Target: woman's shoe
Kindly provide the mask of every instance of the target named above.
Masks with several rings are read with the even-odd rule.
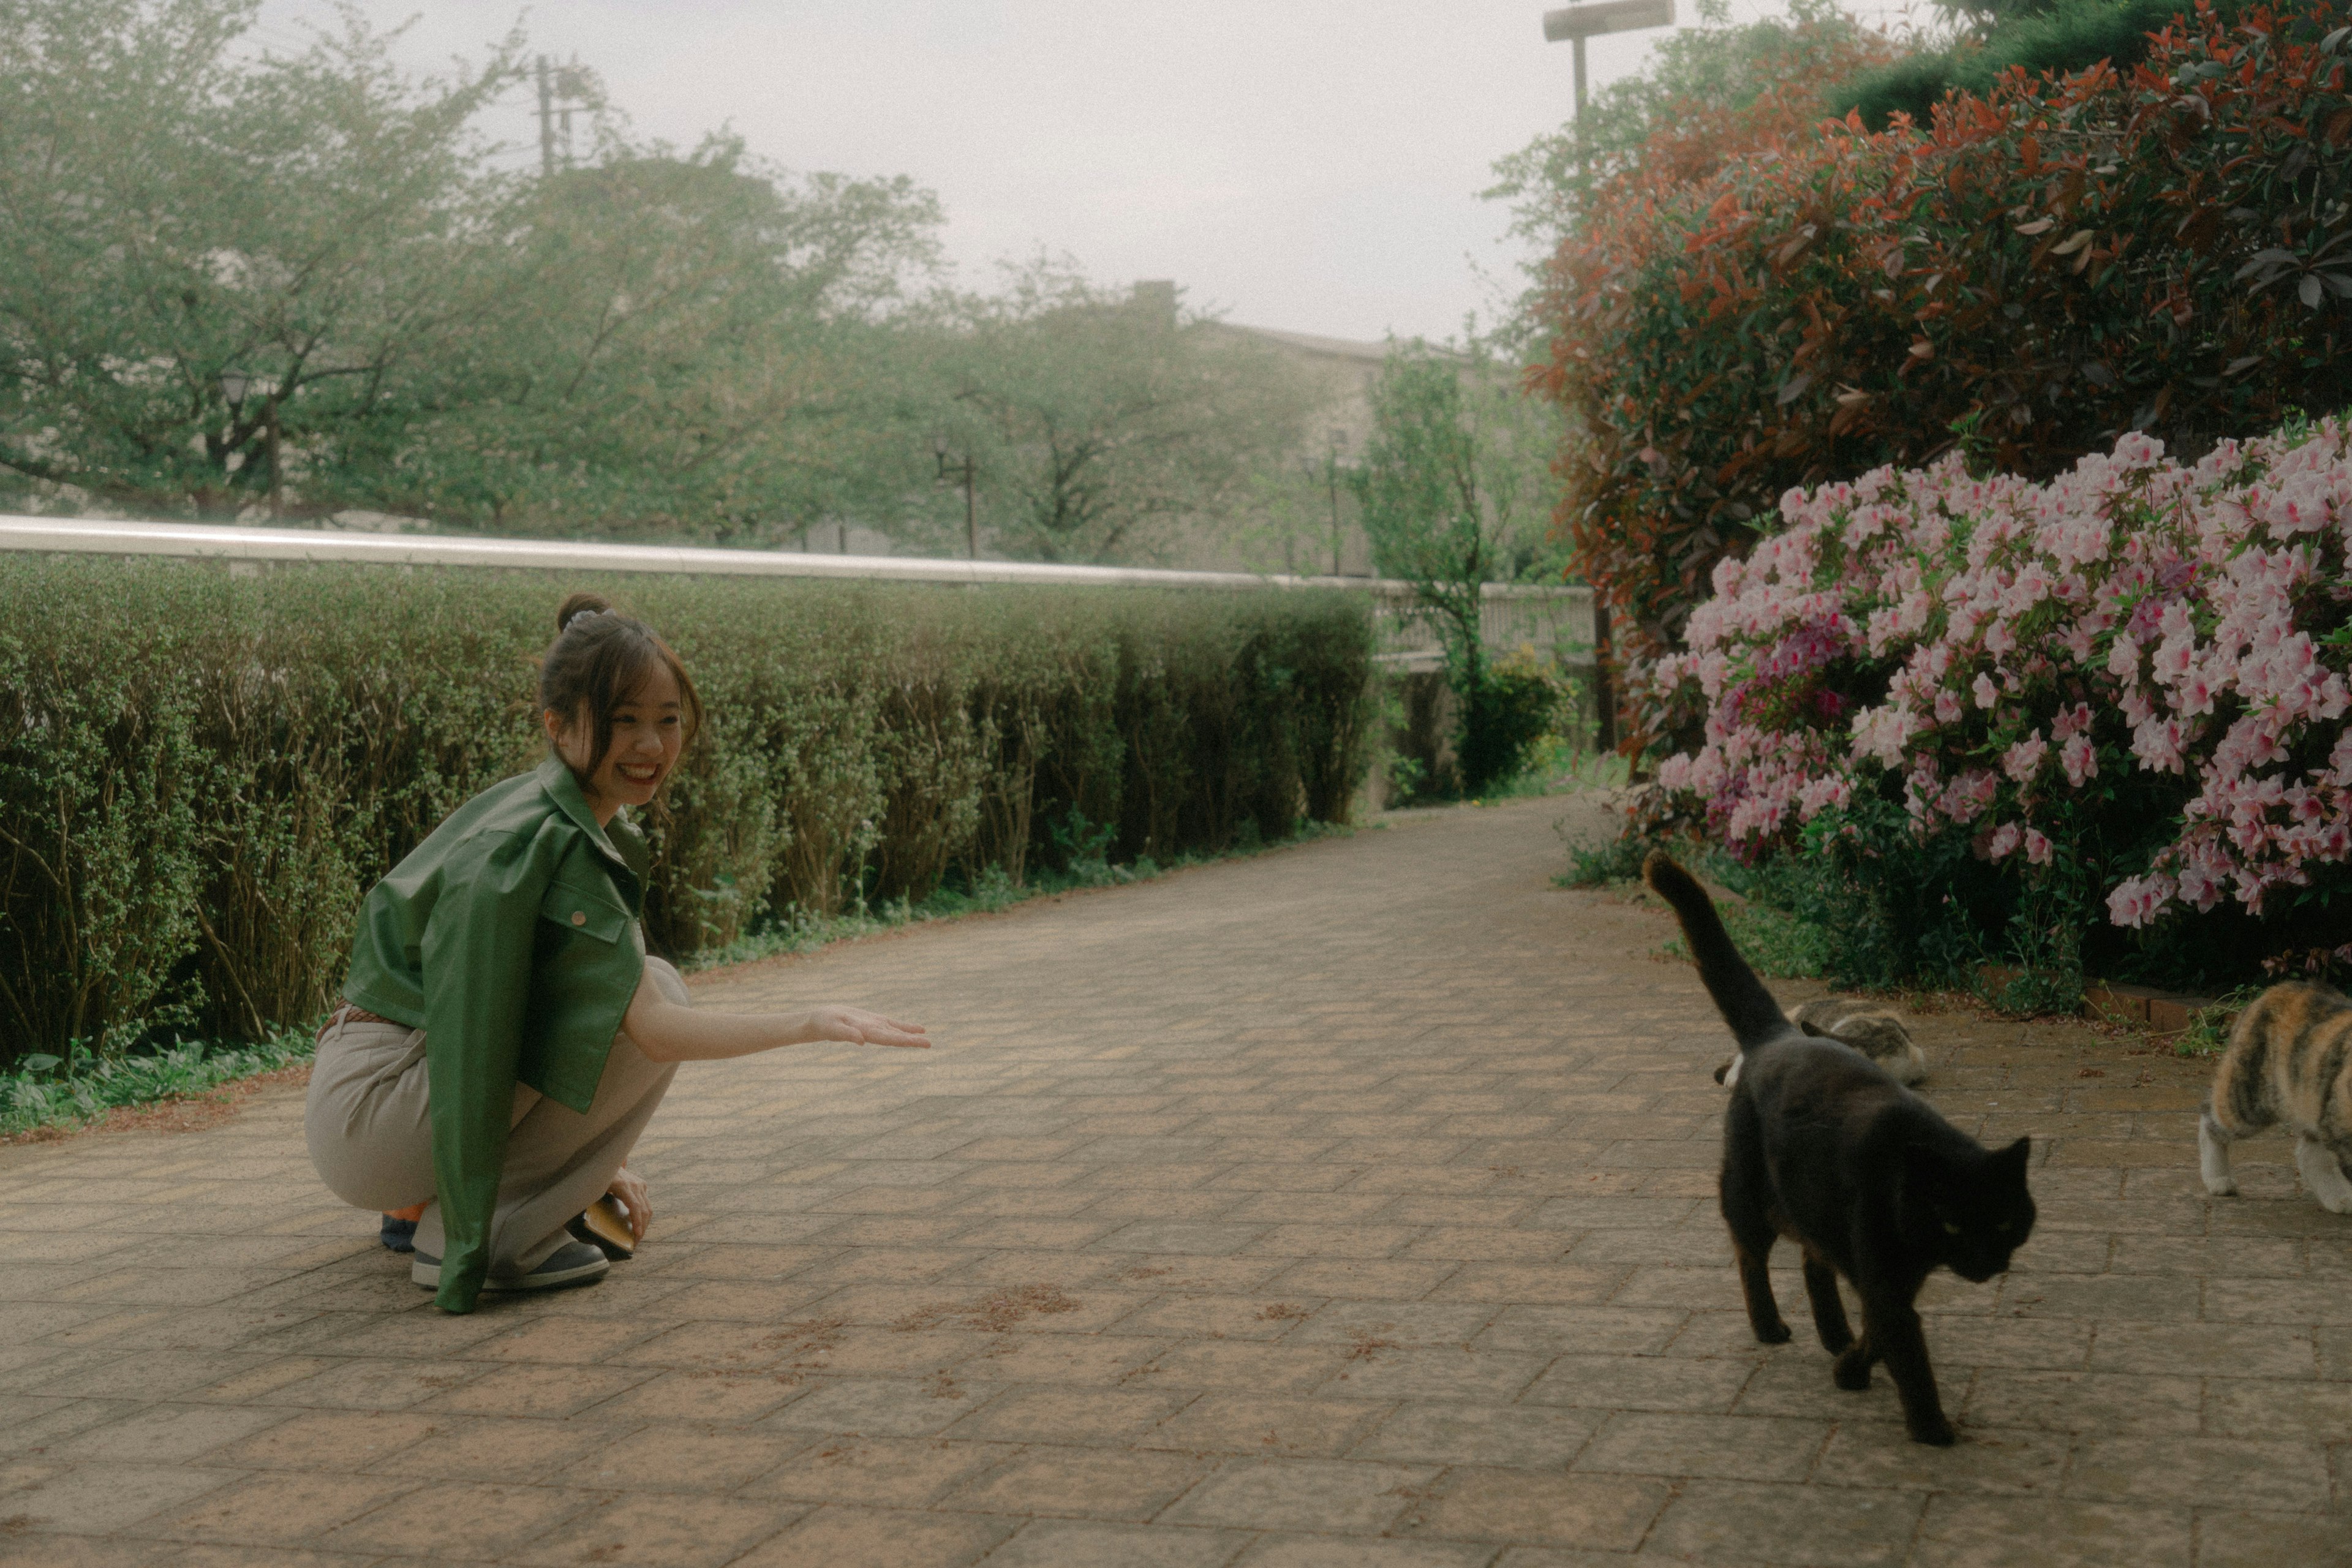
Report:
[[[616,1262],[629,1259],[634,1254],[636,1240],[624,1211],[616,1199],[607,1194],[568,1224],[567,1228],[576,1239],[597,1247],[608,1259]]]
[[[610,1262],[600,1249],[575,1240],[567,1240],[529,1271],[519,1275],[490,1272],[481,1288],[486,1291],[529,1291],[589,1284],[602,1278],[610,1269]],[[415,1250],[411,1268],[412,1281],[421,1287],[437,1289],[441,1279],[441,1259]]]

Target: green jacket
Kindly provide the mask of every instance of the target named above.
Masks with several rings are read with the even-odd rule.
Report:
[[[362,903],[344,996],[357,1006],[425,1031],[434,1170],[446,1241],[436,1305],[457,1313],[472,1310],[487,1272],[490,1226],[501,1178],[515,1085],[523,1084],[583,1114],[593,1101],[610,1048],[642,976],[644,955],[635,925],[650,858],[642,837],[620,817],[600,829],[569,766],[552,757],[532,773],[502,782],[461,806],[371,890]]]

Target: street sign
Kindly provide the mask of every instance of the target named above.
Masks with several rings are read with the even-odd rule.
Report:
[[[1674,0],[1597,0],[1591,4],[1578,5],[1546,12],[1543,18],[1546,41],[1579,40],[1595,35],[1672,26],[1675,20]]]

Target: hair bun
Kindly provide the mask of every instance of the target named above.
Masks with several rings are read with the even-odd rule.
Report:
[[[559,637],[568,628],[575,617],[582,615],[610,612],[612,606],[602,595],[587,592],[576,592],[568,596],[563,602],[557,614],[556,621]]]

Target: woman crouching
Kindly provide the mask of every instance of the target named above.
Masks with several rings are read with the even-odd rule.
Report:
[[[362,906],[342,1006],[322,1032],[306,1105],[306,1141],[325,1184],[348,1203],[414,1220],[412,1276],[446,1311],[470,1311],[482,1289],[524,1290],[592,1282],[610,1268],[607,1254],[576,1221],[608,1194],[621,1199],[635,1240],[651,1219],[649,1194],[625,1163],[683,1060],[717,1059],[818,1040],[923,1047],[924,1030],[845,1005],[754,1016],[694,1013],[677,971],[646,953],[639,923],[649,852],[621,808],[647,805],[663,786],[703,717],[691,679],[673,651],[646,626],[583,593],[566,600],[540,673],[538,700],[552,755],[533,772],[495,785],[461,806],[371,890]]]

